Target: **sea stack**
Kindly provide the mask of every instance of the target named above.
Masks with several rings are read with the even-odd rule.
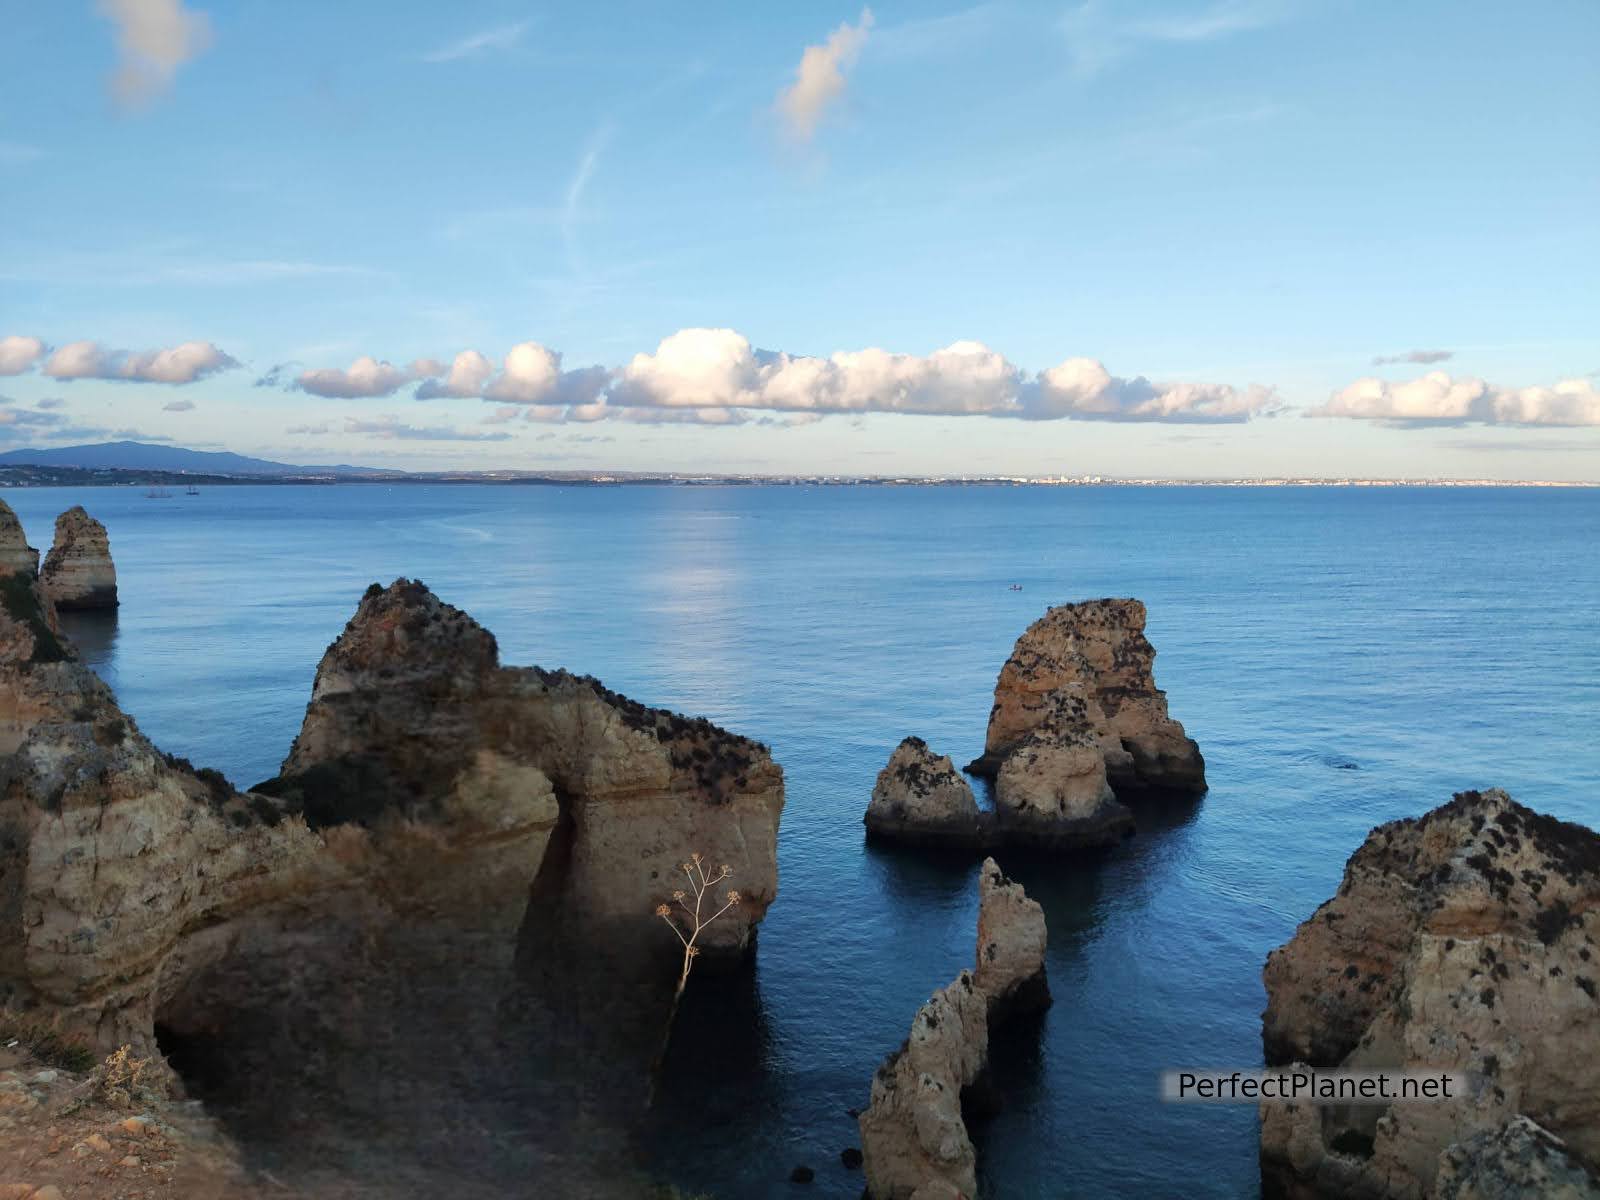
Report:
[[[39,551],[28,544],[25,532],[14,511],[4,501],[0,499],[0,575],[20,574],[28,576],[36,576],[39,568]]]
[[[1340,888],[1267,962],[1263,974],[1269,1002],[1262,1021],[1266,1063],[1364,1071],[1391,1068],[1463,1072],[1468,1094],[1451,1102],[1344,1108],[1281,1103],[1262,1105],[1261,1152],[1264,1188],[1269,1196],[1471,1197],[1523,1194],[1495,1188],[1497,1178],[1538,1178],[1543,1167],[1514,1161],[1526,1151],[1557,1165],[1553,1145],[1577,1161],[1600,1162],[1600,834],[1535,812],[1498,790],[1463,793],[1422,817],[1376,827],[1349,861]],[[1539,1194],[1591,1195],[1589,1190]]]
[[[1154,649],[1145,636],[1146,607],[1137,599],[1101,599],[1053,607],[1022,634],[999,675],[983,755],[966,768],[971,773],[995,779],[1010,754],[1023,747],[1032,733],[1051,741],[1069,733],[1086,733],[1100,745],[1107,782],[1120,801],[1144,793],[1194,795],[1205,791],[1204,762],[1197,745],[1168,713],[1165,693],[1156,687],[1153,675]]]
[[[1047,1008],[1051,1001],[1045,974],[1046,924],[1041,905],[1027,896],[1022,885],[1007,878],[993,858],[987,858],[980,869],[980,902],[977,938],[976,984],[988,999],[991,1019]]]
[[[119,604],[116,575],[105,527],[81,506],[75,506],[59,515],[56,522],[54,541],[40,573],[42,587],[59,611],[115,609]]]
[[[906,737],[897,747],[878,776],[864,820],[869,835],[890,840],[938,846],[972,847],[980,844],[983,838],[977,804],[970,784],[957,772],[950,757],[935,754],[920,737]]]
[[[873,1200],[969,1200],[976,1195],[976,1155],[962,1115],[963,1092],[977,1084],[987,1069],[990,1028],[1012,1016],[1049,1005],[1044,963],[1046,932],[1042,909],[990,859],[985,861],[980,872],[980,903],[976,971],[965,970],[917,1010],[907,1041],[881,1064],[872,1081],[869,1104],[858,1118],[868,1196]]]

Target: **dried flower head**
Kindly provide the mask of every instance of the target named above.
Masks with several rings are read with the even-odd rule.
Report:
[[[670,910],[666,904],[659,904],[655,910],[655,914],[659,917],[668,917]]]
[[[726,893],[729,904],[738,904],[741,898],[740,893],[736,890],[730,890]]]
[[[681,890],[675,890],[672,894],[672,899],[676,901],[683,901],[686,897],[686,893]]]

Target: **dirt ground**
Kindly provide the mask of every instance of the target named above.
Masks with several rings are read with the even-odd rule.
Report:
[[[251,1200],[293,1195],[260,1180],[246,1180],[231,1146],[194,1104],[163,1098],[157,1090],[122,1081],[103,1067],[85,1073],[45,1064],[20,1044],[0,1044],[0,1200]]]

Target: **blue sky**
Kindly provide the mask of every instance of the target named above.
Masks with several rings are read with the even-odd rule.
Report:
[[[448,467],[1157,475],[1310,474],[1600,479],[1600,5],[1230,0],[1151,4],[577,6],[209,3],[193,0],[9,5],[0,70],[0,446],[86,441],[123,432],[298,461]]]

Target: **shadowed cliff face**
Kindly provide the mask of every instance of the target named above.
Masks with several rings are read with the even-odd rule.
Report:
[[[251,793],[156,750],[55,632],[33,582],[0,579],[0,749],[0,1001],[54,1011],[102,1045],[166,1052],[191,1088],[227,1116],[250,1154],[294,1174],[373,1179],[372,1195],[412,1195],[448,1174],[463,1196],[538,1172],[591,1194],[630,1186],[628,1143],[671,1017],[676,943],[652,910],[671,891],[676,862],[694,850],[731,862],[734,882],[753,899],[711,945],[734,958],[776,891],[775,841],[783,778],[763,748],[708,725],[631,704],[587,678],[499,667],[492,635],[415,583],[373,589],[321,665],[304,727],[279,777]]]

